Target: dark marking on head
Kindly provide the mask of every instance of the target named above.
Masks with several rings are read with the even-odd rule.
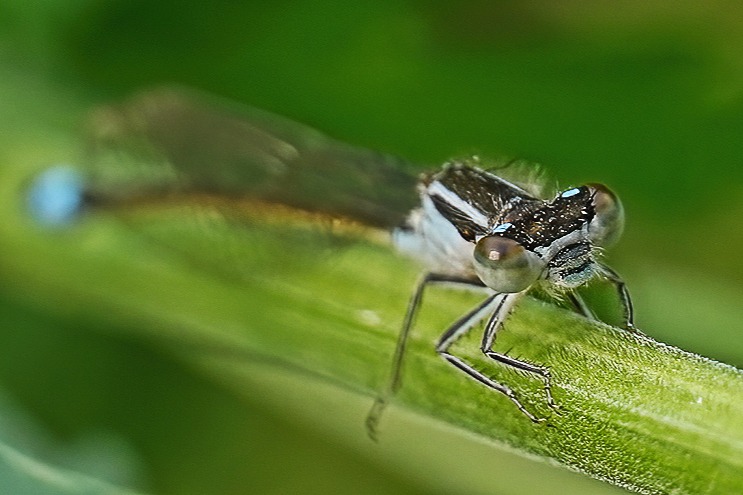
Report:
[[[584,186],[570,191],[574,193],[568,196],[561,195],[550,202],[546,202],[540,207],[526,214],[510,220],[513,225],[509,230],[508,236],[519,242],[526,248],[530,250],[548,246],[558,239],[574,231],[581,229],[585,223],[589,222],[594,217],[594,209],[589,188]]]

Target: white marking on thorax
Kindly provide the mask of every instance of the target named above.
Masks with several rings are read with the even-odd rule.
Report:
[[[425,192],[422,196],[422,207],[411,212],[407,222],[413,230],[397,229],[393,232],[393,242],[398,250],[408,255],[422,263],[430,270],[442,273],[465,276],[474,274],[473,263],[473,256],[474,244],[463,239],[455,227],[439,213],[430,197]]]

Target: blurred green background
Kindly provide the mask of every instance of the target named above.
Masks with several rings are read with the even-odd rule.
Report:
[[[0,4],[0,171],[26,167],[28,177],[40,167],[71,156],[86,112],[95,104],[121,99],[142,88],[167,82],[187,85],[294,118],[346,142],[399,155],[428,167],[467,153],[538,161],[562,187],[596,180],[610,185],[623,198],[628,218],[624,240],[608,255],[612,264],[626,279],[635,299],[638,325],[654,338],[738,366],[743,366],[743,255],[743,8],[736,3],[630,1],[612,5],[594,2],[393,1],[349,2],[286,0],[267,2],[24,1],[6,0]],[[357,493],[453,493],[457,485],[439,486],[426,478],[426,458],[414,469],[396,468],[400,452],[369,444],[369,455],[261,402],[229,391],[172,356],[125,318],[51,307],[41,295],[65,285],[40,279],[21,284],[10,276],[10,267],[34,263],[0,253],[0,440],[53,464],[87,472],[122,486],[161,493],[312,493],[347,491]],[[518,481],[538,467],[515,459],[502,489],[494,476],[492,493],[536,493],[520,489]],[[484,456],[489,451],[473,440],[442,432],[439,449],[458,441],[460,455]],[[17,210],[18,191],[4,188],[0,208]],[[574,493],[596,493],[597,486],[570,475]]]

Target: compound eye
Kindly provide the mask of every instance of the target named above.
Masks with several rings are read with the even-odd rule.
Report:
[[[493,235],[481,238],[477,243],[474,251],[475,271],[485,285],[499,293],[514,293],[524,291],[539,278],[545,269],[545,263],[537,254],[526,249],[516,241],[509,238]]]
[[[622,204],[618,197],[603,184],[587,184],[592,194],[592,200],[595,212],[595,217],[588,223],[588,232],[590,240],[595,244],[599,246],[606,247],[615,243],[620,237],[624,227],[624,212]]]

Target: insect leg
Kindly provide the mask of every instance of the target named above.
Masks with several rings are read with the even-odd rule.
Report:
[[[623,308],[624,324],[624,328],[631,331],[640,333],[639,331],[634,325],[634,311],[632,301],[628,290],[625,283],[619,275],[614,270],[607,266],[602,264],[600,267],[601,274],[611,283],[615,286],[621,303]]]
[[[402,328],[399,334],[393,358],[390,376],[386,387],[377,397],[366,419],[366,425],[367,433],[372,440],[377,440],[377,427],[383,412],[390,399],[400,388],[402,377],[402,367],[409,334],[414,322],[421,304],[425,287],[431,284],[454,284],[469,287],[484,288],[483,284],[477,279],[473,279],[433,273],[427,273],[419,281],[408,305]]]
[[[554,409],[560,408],[555,402],[552,396],[551,389],[551,376],[549,368],[532,364],[492,350],[497,332],[502,326],[510,311],[515,302],[524,294],[518,293],[509,295],[511,299],[507,304],[505,298],[503,303],[496,310],[487,323],[483,336],[481,347],[481,351],[490,358],[504,364],[526,372],[538,375],[542,378],[548,405]]]
[[[583,299],[577,292],[572,291],[568,292],[567,296],[570,302],[576,310],[579,313],[588,319],[592,320],[596,320],[596,317],[592,310],[590,309]]]
[[[539,418],[526,409],[512,390],[508,387],[486,376],[458,357],[454,356],[448,352],[449,347],[484,318],[488,312],[494,311],[490,321],[502,321],[521,294],[493,294],[477,307],[455,322],[441,337],[436,349],[439,354],[447,361],[477,381],[505,395],[516,405],[518,409],[532,421],[536,423],[544,422],[547,418]]]

